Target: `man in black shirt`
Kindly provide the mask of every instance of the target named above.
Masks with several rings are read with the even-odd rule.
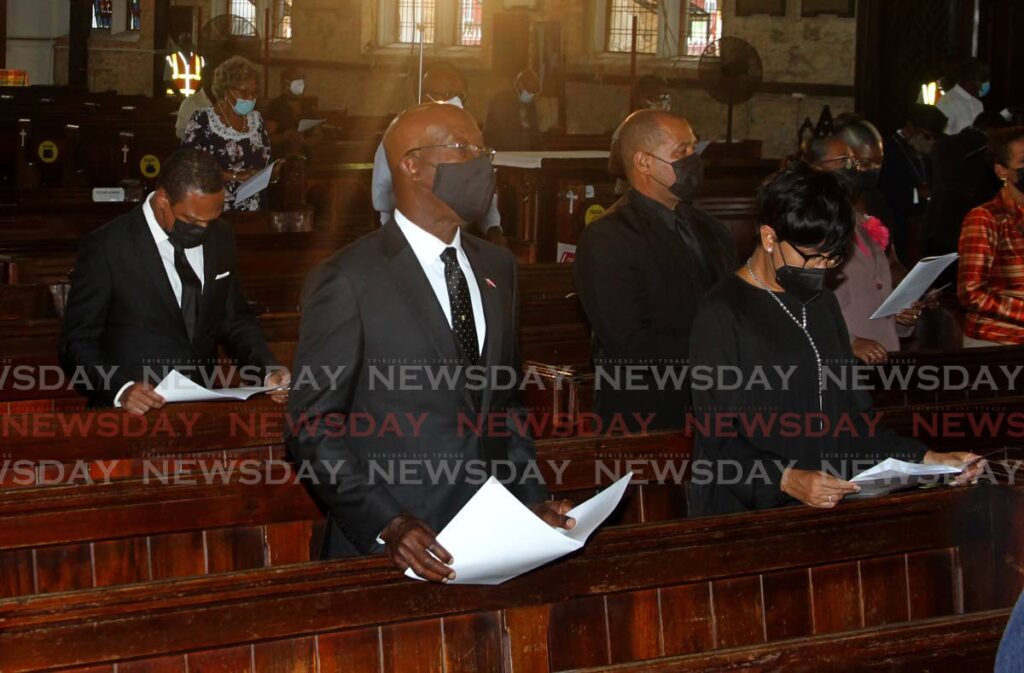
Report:
[[[288,67],[281,74],[281,93],[275,98],[271,100],[264,116],[268,133],[270,134],[273,157],[280,157],[303,150],[307,139],[305,134],[298,131],[299,123],[304,117],[304,96],[306,89],[306,80],[304,74],[298,68]]]
[[[580,238],[573,270],[575,284],[593,331],[593,354],[596,370],[596,407],[607,427],[615,420],[636,428],[681,428],[690,405],[689,383],[679,377],[688,355],[690,331],[698,302],[706,291],[735,268],[735,245],[726,227],[694,205],[704,175],[693,132],[687,120],[664,111],[642,110],[631,114],[613,134],[612,148],[631,188],[604,217],[587,227]]]

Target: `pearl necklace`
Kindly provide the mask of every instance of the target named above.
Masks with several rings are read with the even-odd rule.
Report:
[[[803,332],[813,351],[817,368],[819,412],[823,412],[823,369],[821,356],[817,347],[807,328],[806,305],[801,305],[802,315],[799,321],[785,304],[755,273],[748,258],[746,265],[747,270],[751,278],[774,299],[779,306]]]

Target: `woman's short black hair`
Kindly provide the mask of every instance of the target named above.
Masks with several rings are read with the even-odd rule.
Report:
[[[853,234],[855,223],[855,212],[846,188],[839,176],[834,173],[817,169],[803,162],[795,162],[769,177],[760,189],[757,198],[759,223],[770,226],[774,229],[779,240],[798,246],[813,248],[826,257],[845,253]]]
[[[1015,126],[995,131],[990,135],[988,152],[990,161],[993,165],[1000,165],[1006,167],[1012,162],[1011,145],[1017,142],[1024,140],[1024,126]]]

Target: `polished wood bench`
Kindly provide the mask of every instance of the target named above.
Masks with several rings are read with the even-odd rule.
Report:
[[[1009,608],[1023,584],[1015,569],[1024,559],[1020,521],[1024,503],[1019,487],[1002,486],[941,490],[847,504],[829,512],[802,508],[609,528],[600,531],[583,551],[498,587],[459,587],[430,585],[403,578],[380,557],[315,563],[0,601],[0,665],[9,672],[92,665],[96,671],[162,665],[174,670],[219,665],[220,670],[253,671],[284,664],[303,670],[392,671],[512,671],[543,673],[776,643],[797,639]]]

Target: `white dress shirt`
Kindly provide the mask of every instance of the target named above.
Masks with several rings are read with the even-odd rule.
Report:
[[[142,210],[157,247],[161,260],[179,307],[181,306],[182,284],[174,263],[174,249],[167,234],[157,221],[150,203],[152,192],[143,201]],[[186,259],[195,272],[199,279],[202,287],[205,283],[203,245],[185,249]],[[114,406],[118,408],[122,407],[120,399],[123,392],[136,381],[128,381],[114,396]]]
[[[455,247],[459,265],[465,276],[469,290],[478,340],[478,347],[482,351],[486,333],[486,326],[480,289],[468,258],[461,246],[461,231],[457,230],[453,241],[450,246],[413,223],[399,211],[395,209],[394,220],[405,237],[417,258],[451,327],[452,317],[448,290],[445,278],[445,267],[441,255],[448,247]]]
[[[984,104],[977,98],[969,93],[958,85],[956,85],[940,99],[935,106],[949,118],[945,131],[949,135],[953,135],[972,125],[977,116],[984,111]]]
[[[167,234],[157,221],[150,203],[151,194],[144,199],[142,210],[158,249],[166,273],[171,285],[179,306],[181,305],[182,284],[174,263],[174,249]],[[202,287],[205,283],[203,245],[185,249],[186,259],[198,277]]]

